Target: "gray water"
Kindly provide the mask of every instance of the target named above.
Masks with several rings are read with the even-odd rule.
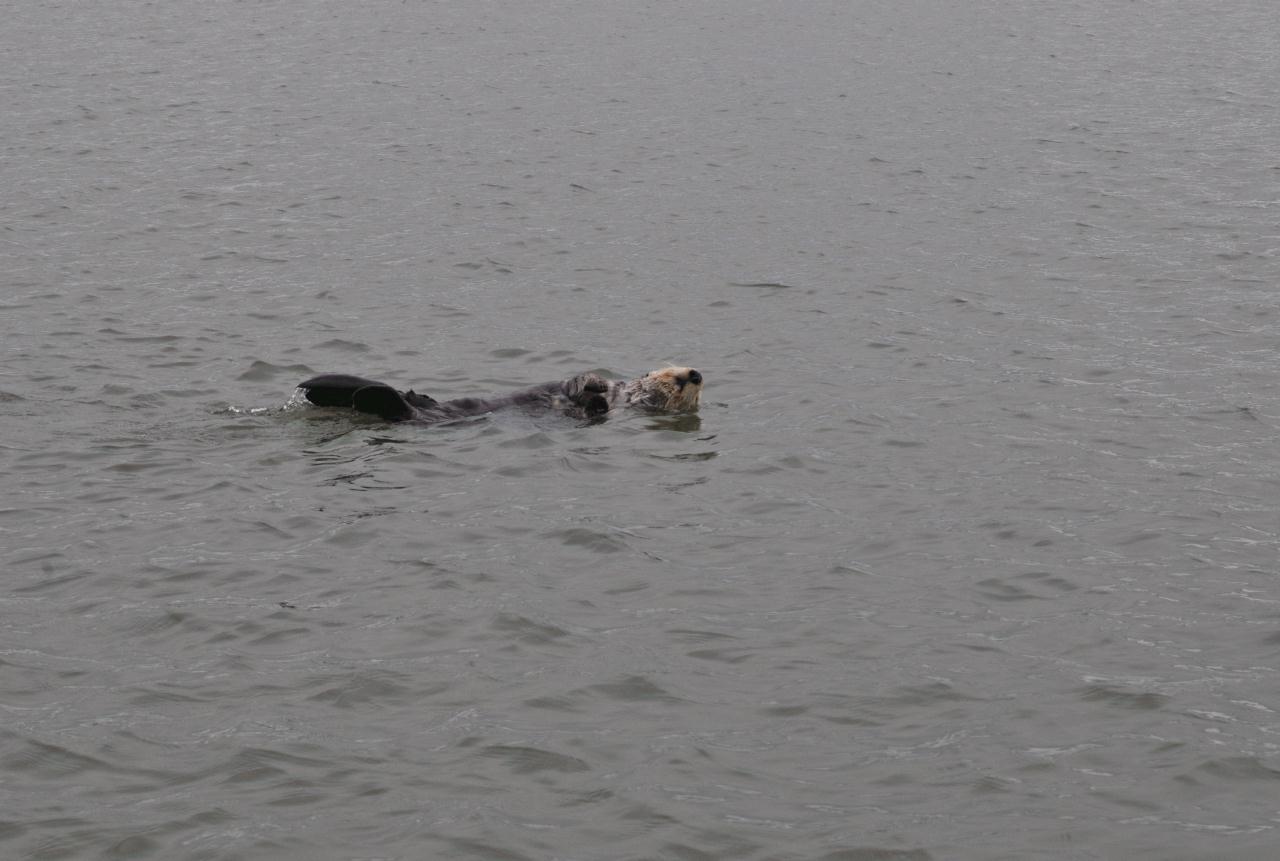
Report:
[[[1277,383],[1280,18],[1272,0],[1229,2],[566,2],[32,2],[0,3],[0,488],[0,856],[9,859],[983,859],[1270,859],[1280,823],[1280,388]],[[595,369],[623,378],[672,361],[701,368],[708,386],[698,415],[615,414],[602,424],[515,411],[439,427],[394,425],[299,404],[293,386],[318,371],[354,372],[441,397],[501,391]]]

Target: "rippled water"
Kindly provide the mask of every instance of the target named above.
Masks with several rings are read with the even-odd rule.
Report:
[[[0,855],[17,859],[803,859],[1270,859],[1280,818],[1280,470],[1277,371],[1277,22],[1272,4],[834,2],[137,3],[4,3],[1,32],[0,366],[0,559]],[[672,361],[699,366],[708,382],[697,416],[614,415],[601,424],[515,411],[439,427],[392,425],[298,404],[293,385],[315,372],[356,372],[439,397],[502,391],[595,368],[624,377]]]

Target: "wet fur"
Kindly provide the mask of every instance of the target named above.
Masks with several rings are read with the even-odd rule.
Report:
[[[557,409],[576,416],[599,416],[621,406],[635,406],[668,411],[689,411],[697,408],[702,388],[702,376],[696,369],[684,367],[665,367],[629,381],[608,380],[593,372],[581,374],[567,380],[547,383],[507,394],[488,398],[461,398],[441,402],[411,390],[402,392],[380,382],[350,375],[328,374],[311,378],[298,385],[310,402],[323,406],[347,407],[393,421],[409,420],[432,423],[485,414],[501,408],[516,406],[541,409]]]

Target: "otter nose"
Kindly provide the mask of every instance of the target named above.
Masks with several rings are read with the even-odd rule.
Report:
[[[701,384],[703,381],[703,376],[697,369],[691,369],[688,374],[688,382],[695,384]]]

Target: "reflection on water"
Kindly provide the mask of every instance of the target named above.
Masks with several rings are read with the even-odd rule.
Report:
[[[658,415],[650,416],[646,422],[646,429],[657,431],[667,431],[679,433],[698,433],[702,427],[700,414],[694,413],[682,413],[674,415]]]

